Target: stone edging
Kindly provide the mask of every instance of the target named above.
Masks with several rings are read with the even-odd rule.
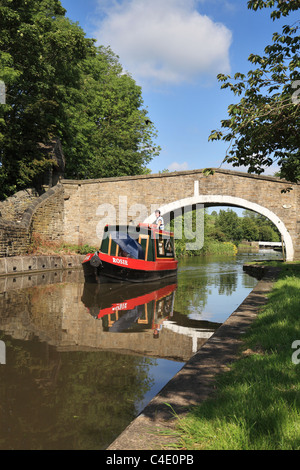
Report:
[[[63,188],[61,184],[57,184],[57,185],[47,191],[30,204],[30,206],[24,211],[20,224],[17,224],[23,226],[29,229],[32,219],[33,216],[35,212],[45,201],[53,196],[58,192],[63,190]]]
[[[269,268],[266,266],[259,264],[244,264],[243,267],[243,269],[247,274],[260,280],[267,274]]]
[[[204,176],[204,169],[197,169],[193,170],[177,171],[172,172],[149,174],[126,176],[109,177],[96,179],[75,180],[67,179],[62,179],[61,182],[62,185],[80,185],[90,184],[121,181],[141,179],[166,178],[171,177],[175,177],[187,175],[196,175],[198,174]],[[215,173],[227,174],[230,175],[237,176],[259,180],[274,181],[285,184],[289,183],[288,181],[277,177],[269,176],[261,174],[259,175],[245,172],[230,170],[219,168],[209,168]],[[290,183],[296,185],[300,184],[300,183]]]
[[[213,335],[156,396],[150,402],[143,411],[106,450],[154,450],[171,449],[172,437],[164,435],[163,431],[167,431],[173,428],[175,422],[173,412],[179,416],[184,414],[193,406],[198,405],[213,394],[216,375],[226,370],[227,365],[236,360],[241,343],[241,337],[245,331],[255,319],[259,311],[267,302],[266,294],[270,292],[281,268],[268,268],[264,277],[257,285],[244,301],[216,331]]]
[[[80,268],[85,255],[38,255],[34,256],[7,257],[5,258],[0,258],[0,276],[4,276],[30,273],[54,270],[73,269]]]

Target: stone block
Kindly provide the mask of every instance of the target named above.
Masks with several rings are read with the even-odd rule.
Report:
[[[61,257],[59,256],[50,256],[50,265],[51,269],[62,269],[63,267],[63,262]]]
[[[22,289],[23,287],[23,276],[9,276],[7,279],[7,281],[6,290],[9,291],[17,289]]]
[[[81,263],[84,258],[84,256],[80,257],[81,256],[75,256],[69,255],[63,257],[63,267],[64,269],[68,269],[77,268],[81,266]]]
[[[7,287],[7,277],[0,277],[0,294],[4,294],[2,293],[6,292],[7,288],[6,285]]]
[[[0,275],[5,274],[7,273],[7,269],[6,258],[0,258]]]
[[[36,258],[37,262],[37,270],[46,270],[51,268],[50,258],[47,256],[39,256]]]
[[[23,257],[23,269],[25,272],[29,271],[33,271],[37,269],[37,258],[33,256]]]
[[[49,283],[53,284],[57,283],[61,283],[63,279],[63,271],[61,270],[57,270],[59,271],[50,271],[49,274]]]
[[[8,258],[6,259],[7,269],[7,274],[11,274],[24,272],[23,271],[23,258],[21,257],[11,257],[13,258]]]

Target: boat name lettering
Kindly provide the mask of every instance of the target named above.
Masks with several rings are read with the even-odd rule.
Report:
[[[127,302],[125,303],[118,304],[115,308],[114,306],[112,310],[122,310],[127,309]]]
[[[128,265],[128,261],[123,259],[113,258],[113,262],[119,264],[121,264]]]

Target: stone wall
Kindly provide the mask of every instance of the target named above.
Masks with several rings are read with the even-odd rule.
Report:
[[[21,217],[20,213],[21,203],[19,203],[19,195],[16,199],[15,204],[11,201],[1,203],[6,207],[7,220],[0,216],[0,258],[24,255],[29,252],[32,240],[32,235],[36,233],[45,240],[58,241],[63,239],[64,213],[64,190],[61,185],[57,185],[39,197],[34,198],[28,206],[28,200],[23,204],[27,206]],[[12,220],[17,212],[19,213],[18,220]],[[10,206],[11,212],[7,210]]]
[[[32,234],[35,233],[39,234],[43,239],[53,241],[59,241],[63,239],[64,233],[64,188],[60,185],[51,189],[37,200],[35,205],[32,208],[32,216],[30,230]]]
[[[30,243],[30,235],[27,227],[22,226],[18,223],[2,220],[0,217],[0,258],[12,256],[17,256],[25,254],[28,251]]]
[[[7,221],[20,222],[25,211],[39,196],[36,190],[31,188],[18,192],[4,201],[0,201],[0,220],[3,219]]]
[[[44,272],[59,270],[77,269],[82,267],[82,262],[84,258],[84,255],[33,255],[28,255],[24,256],[17,256],[0,258],[0,276],[23,274],[25,273]],[[21,278],[19,277],[13,280],[16,286],[19,283]]]

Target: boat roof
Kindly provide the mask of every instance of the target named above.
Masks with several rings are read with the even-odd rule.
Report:
[[[163,230],[159,230],[159,229],[156,224],[140,223],[135,226],[136,225],[119,225],[107,224],[105,227],[105,231],[108,230],[108,227],[113,227],[114,231],[121,231],[125,229],[129,229],[128,232],[130,232],[130,229],[135,229],[139,227],[144,229],[153,231],[155,233],[160,233],[163,235],[168,235],[166,236],[174,237],[174,232],[171,232]]]

